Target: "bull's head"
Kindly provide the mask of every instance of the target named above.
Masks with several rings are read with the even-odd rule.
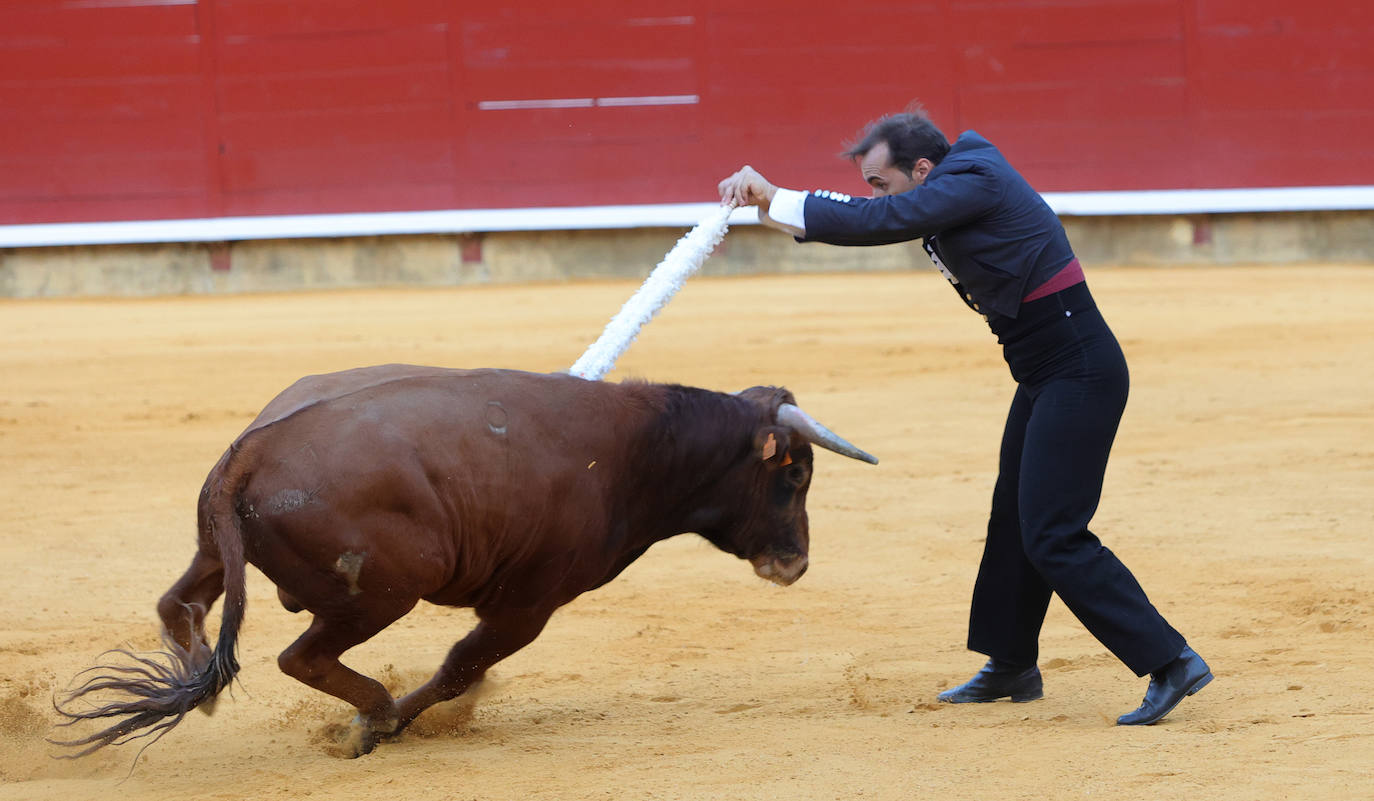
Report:
[[[813,445],[876,465],[879,460],[831,432],[796,405],[790,392],[776,387],[753,387],[737,395],[760,406],[764,414],[753,434],[751,454],[730,472],[737,474],[727,479],[737,494],[729,523],[711,532],[702,531],[716,546],[749,560],[759,576],[786,587],[797,580],[808,567],[809,527],[805,503],[812,476]]]

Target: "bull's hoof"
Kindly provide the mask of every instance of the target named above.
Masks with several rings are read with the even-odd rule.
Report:
[[[378,739],[375,731],[361,724],[356,718],[348,728],[346,738],[340,745],[340,755],[346,758],[356,758],[372,752],[378,743]]]
[[[336,756],[349,759],[357,758],[372,752],[379,743],[399,735],[398,720],[394,718],[379,722],[372,722],[360,715],[354,718],[347,727],[339,727],[335,733],[336,747],[329,750]]]

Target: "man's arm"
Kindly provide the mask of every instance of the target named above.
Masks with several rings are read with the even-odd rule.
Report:
[[[994,175],[986,170],[970,169],[943,176],[898,195],[870,198],[857,198],[838,192],[798,192],[774,186],[751,167],[746,166],[719,184],[722,202],[759,206],[760,222],[804,240],[851,246],[883,245],[913,240],[971,221],[994,206],[1000,195],[999,184]]]

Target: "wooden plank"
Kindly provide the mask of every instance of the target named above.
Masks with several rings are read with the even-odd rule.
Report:
[[[68,195],[57,197],[47,195],[26,197],[16,200],[0,199],[0,224],[9,225],[37,224],[55,222],[103,222],[136,220],[201,218],[210,215],[203,194],[196,192],[191,194],[86,197]]]
[[[429,26],[442,23],[447,19],[449,3],[444,0],[392,0],[382,3],[371,0],[216,0],[215,7],[219,35],[228,38],[273,36],[314,35],[355,31],[375,31]]]
[[[1081,42],[1071,44],[1034,46],[1014,43],[993,43],[969,46],[960,53],[961,78],[965,87],[992,84],[1011,85],[1086,78],[1096,81],[1136,81],[1165,78],[1179,78],[1185,75],[1182,41],[1142,41],[1125,43]]]
[[[305,37],[272,37],[258,36],[225,38],[219,48],[218,73],[221,77],[270,76],[298,74],[335,75],[341,80],[370,72],[382,73],[399,68],[431,68],[448,63],[445,33],[440,27],[373,31],[349,31]]]
[[[169,76],[131,80],[112,78],[108,80],[60,81],[0,80],[0,119],[12,124],[34,120],[63,120],[68,127],[63,133],[80,133],[79,121],[100,119],[171,118],[187,115],[199,107],[201,82],[197,76]]]
[[[126,119],[96,118],[73,122],[67,119],[32,117],[12,125],[0,125],[0,155],[41,159],[103,156],[109,161],[112,171],[121,169],[119,162],[128,157],[141,157],[163,153],[196,152],[200,146],[200,121],[196,116],[164,116]]]
[[[224,76],[218,83],[218,106],[226,116],[281,111],[315,111],[348,109],[367,110],[387,108],[400,109],[418,106],[448,107],[451,101],[448,72],[442,64],[383,71],[373,69],[353,75],[327,74],[268,74],[245,76]]]
[[[450,181],[428,182],[411,181],[403,183],[358,183],[350,185],[307,186],[231,191],[224,196],[224,215],[231,216],[298,214],[304,208],[320,214],[365,212],[377,210],[398,211],[457,208],[464,206]]]
[[[152,40],[176,37],[195,37],[198,33],[195,4],[124,6],[85,5],[42,0],[5,0],[0,36],[0,46],[7,42],[48,40],[58,43]]]
[[[1089,43],[1125,43],[1149,41],[1178,41],[1183,36],[1177,0],[1129,0],[1125,2],[1102,2],[1084,3],[1073,0],[1058,2],[1025,2],[952,4],[947,29],[958,32],[960,40],[973,46],[1013,43],[1020,46],[1057,44],[1079,45]]]
[[[960,110],[966,120],[983,125],[1002,122],[1040,119],[1050,123],[1099,119],[1120,120],[1182,119],[1187,116],[1187,83],[1181,78],[1138,79],[1129,81],[1096,80],[1089,74],[1078,79],[1028,84],[982,85],[968,87],[960,93]]]
[[[437,180],[451,181],[455,178],[447,140],[411,141],[401,149],[389,143],[371,144],[354,142],[326,147],[277,147],[239,151],[230,147],[223,162],[225,193],[240,193],[267,189],[286,190],[296,188],[336,187],[352,191],[359,191],[371,184],[422,184]]]
[[[203,190],[204,177],[199,151],[180,151],[124,153],[117,160],[103,153],[69,153],[60,158],[0,158],[0,173],[6,177],[0,183],[0,197],[8,200],[70,197],[121,197],[133,200],[145,195],[190,194]]]
[[[199,65],[199,44],[191,38],[170,37],[136,40],[108,40],[81,42],[60,42],[34,41],[16,45],[0,46],[0,80],[32,82],[36,83],[81,80],[105,82],[146,78],[185,77],[198,74]]]

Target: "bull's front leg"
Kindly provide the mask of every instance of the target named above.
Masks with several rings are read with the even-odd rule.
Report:
[[[430,706],[457,697],[482,678],[488,668],[532,642],[542,630],[553,611],[521,609],[508,612],[479,612],[480,622],[469,634],[453,646],[441,667],[429,681],[397,702],[399,721],[396,731],[400,731]]]

